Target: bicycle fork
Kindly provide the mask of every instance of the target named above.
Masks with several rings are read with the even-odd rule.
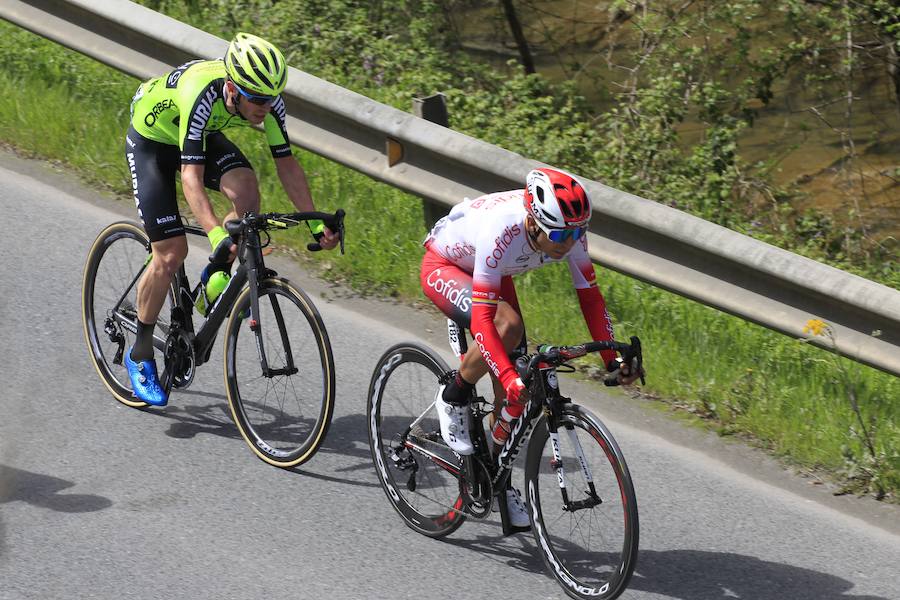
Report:
[[[259,266],[263,264],[260,256],[258,260],[254,252],[248,252],[247,263],[245,267],[250,294],[250,303],[249,326],[254,335],[262,373],[263,376],[270,379],[279,376],[292,376],[299,371],[294,362],[293,355],[284,316],[276,295],[270,295],[271,307],[279,332],[285,359],[285,367],[272,369],[267,358],[265,343],[260,322],[261,317],[259,301]],[[259,247],[258,236],[254,237],[257,242],[253,247]]]
[[[602,499],[598,496],[594,484],[591,470],[585,458],[583,450],[573,424],[563,424],[577,456],[581,471],[588,488],[586,492],[587,498],[580,500],[570,500],[566,484],[565,472],[560,449],[559,434],[556,423],[548,423],[549,433],[553,455],[550,465],[556,472],[565,511],[572,512],[587,508],[592,508],[602,503]]]

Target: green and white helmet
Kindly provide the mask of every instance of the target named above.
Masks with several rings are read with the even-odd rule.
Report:
[[[251,34],[241,32],[236,34],[229,46],[224,59],[227,74],[239,87],[250,93],[267,96],[276,96],[284,90],[287,78],[287,68],[283,55],[274,45],[259,37]]]

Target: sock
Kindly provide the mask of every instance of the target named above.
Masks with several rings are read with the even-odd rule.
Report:
[[[443,393],[442,399],[449,404],[457,406],[463,406],[468,404],[469,398],[474,387],[474,384],[466,382],[461,376],[457,370],[454,376],[446,386]]]
[[[156,323],[146,324],[138,320],[138,329],[135,343],[131,352],[131,359],[136,362],[153,359],[153,333]]]

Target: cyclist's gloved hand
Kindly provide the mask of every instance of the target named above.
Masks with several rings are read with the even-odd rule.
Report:
[[[606,386],[629,385],[639,378],[644,374],[642,369],[638,369],[637,358],[633,358],[630,362],[626,362],[621,358],[617,358],[607,363],[607,368],[609,375],[605,378],[604,382]]]
[[[227,263],[232,263],[236,255],[236,246],[223,226],[216,226],[207,234],[212,248],[212,254],[209,259],[214,262]],[[227,255],[225,249],[226,245],[228,249]]]
[[[525,386],[521,378],[517,377],[508,384],[505,389],[507,402],[513,404],[521,404],[523,399],[522,397],[526,390]]]
[[[309,220],[307,224],[316,242],[323,249],[330,250],[336,247],[339,241],[339,237],[332,232],[321,220]]]

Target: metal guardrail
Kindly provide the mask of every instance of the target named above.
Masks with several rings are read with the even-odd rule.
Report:
[[[817,317],[833,325],[835,344],[824,338],[813,338],[812,343],[900,377],[900,292],[782,250],[660,204],[586,180],[596,214],[591,226],[590,242],[592,259],[604,266],[791,336],[799,337],[807,320]],[[418,118],[292,68],[284,96],[288,110],[288,131],[294,144],[402,189],[449,206],[468,196],[522,186],[526,172],[540,163]],[[0,17],[143,80],[190,59],[222,57],[228,42],[126,0],[0,0]]]

